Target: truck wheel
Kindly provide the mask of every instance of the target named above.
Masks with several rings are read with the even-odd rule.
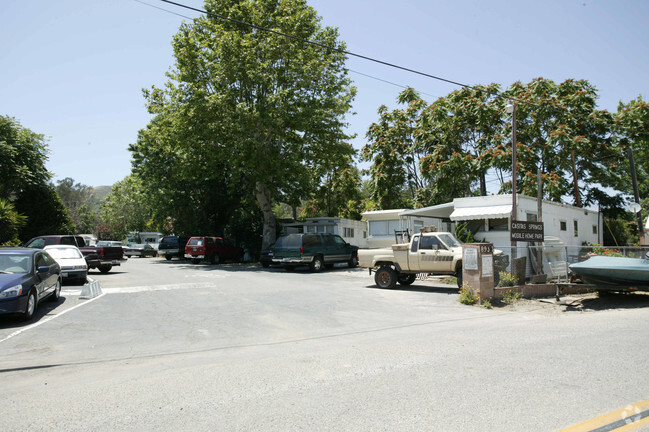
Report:
[[[112,265],[100,265],[98,268],[101,273],[107,273],[112,269]]]
[[[323,269],[324,265],[323,258],[319,255],[317,255],[309,265],[311,273],[312,272],[319,272]]]
[[[168,261],[171,261],[172,257],[171,255],[165,255],[165,259]]]
[[[352,255],[349,261],[348,262],[348,267],[350,268],[354,268],[358,266],[358,257],[357,253],[352,253]]]
[[[456,276],[458,288],[461,289],[463,285],[463,282],[462,277],[463,271],[461,266],[458,266],[458,268],[456,268],[456,272],[455,276]]]
[[[375,274],[375,282],[377,286],[383,289],[391,289],[395,287],[397,282],[398,277],[397,272],[388,266],[383,266],[378,269]]]
[[[398,277],[398,283],[401,285],[408,286],[412,284],[416,279],[416,274],[400,274]]]

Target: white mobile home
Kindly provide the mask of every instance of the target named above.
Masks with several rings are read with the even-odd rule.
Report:
[[[506,247],[511,245],[509,227],[512,209],[512,194],[475,197],[457,198],[450,203],[414,210],[400,211],[399,216],[408,218],[423,217],[438,218],[444,227],[440,230],[450,230],[449,223],[454,225],[466,223],[469,229],[474,233],[477,240],[493,243],[497,247]],[[601,243],[601,222],[597,211],[543,200],[542,205],[542,218],[545,236],[556,237],[567,246],[580,246],[585,243]],[[537,199],[523,195],[517,195],[517,207],[516,220],[533,222],[539,220]]]
[[[420,229],[426,226],[432,226],[436,228],[440,231],[446,231],[450,229],[450,223],[443,222],[439,217],[429,217],[424,215],[412,214],[413,210],[399,209],[393,210],[369,211],[362,214],[367,224],[367,229],[369,234],[367,240],[367,247],[372,248],[388,247],[396,242],[395,232],[407,230],[411,233],[420,231]]]
[[[298,222],[284,223],[282,229],[285,234],[298,233],[329,233],[339,235],[349,244],[363,248],[367,248],[367,226],[366,222],[337,217],[316,217],[312,218],[306,218],[304,222]]]

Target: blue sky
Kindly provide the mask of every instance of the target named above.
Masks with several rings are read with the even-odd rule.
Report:
[[[174,63],[170,41],[184,18],[131,0],[0,0],[0,114],[17,118],[23,126],[49,137],[49,159],[47,166],[57,180],[67,177],[90,186],[111,185],[130,173],[129,144],[135,142],[138,130],[144,128],[150,119],[140,90],[165,83],[165,73]],[[615,111],[619,101],[627,102],[641,95],[649,95],[649,1],[581,0],[516,1],[512,0],[465,0],[447,1],[422,0],[307,0],[322,15],[324,25],[337,27],[349,51],[470,85],[496,82],[505,88],[517,80],[525,82],[540,76],[559,82],[569,78],[587,79],[600,91],[599,107]],[[368,126],[377,119],[376,110],[383,104],[393,107],[401,86],[414,86],[429,103],[458,87],[352,57],[347,63],[358,92],[348,132],[359,135],[353,145],[361,149]],[[192,18],[198,14],[155,0],[142,1]],[[184,4],[202,9],[201,0],[177,0]]]

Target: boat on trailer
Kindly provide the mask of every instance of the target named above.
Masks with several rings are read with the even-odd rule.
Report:
[[[579,275],[586,283],[590,284],[597,285],[599,289],[622,290],[649,290],[649,251],[644,259],[636,258],[603,256],[595,255],[581,262],[570,264],[569,267],[572,273]]]

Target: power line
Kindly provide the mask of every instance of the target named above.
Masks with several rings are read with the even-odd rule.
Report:
[[[507,99],[515,102],[533,107],[542,107],[538,103],[524,100],[494,92],[481,88],[431,74],[389,62],[381,60],[317,42],[308,40],[275,30],[218,14],[169,0],[159,0],[165,3],[197,12],[201,14],[218,18],[222,20],[232,22],[252,28],[311,45],[330,50],[343,54],[415,74],[461,87],[483,92],[491,95],[498,99]],[[567,115],[574,119],[580,119],[587,122],[599,122],[599,119],[593,119],[577,116],[569,112],[567,108],[561,108],[554,106],[550,106],[550,108],[561,114]],[[140,3],[189,19],[194,19],[189,17],[151,5],[140,0],[134,0]],[[399,87],[404,87],[404,86],[364,74],[355,72]],[[615,125],[614,128],[631,131],[632,129]],[[649,131],[633,131],[636,133],[645,134],[649,134]]]

